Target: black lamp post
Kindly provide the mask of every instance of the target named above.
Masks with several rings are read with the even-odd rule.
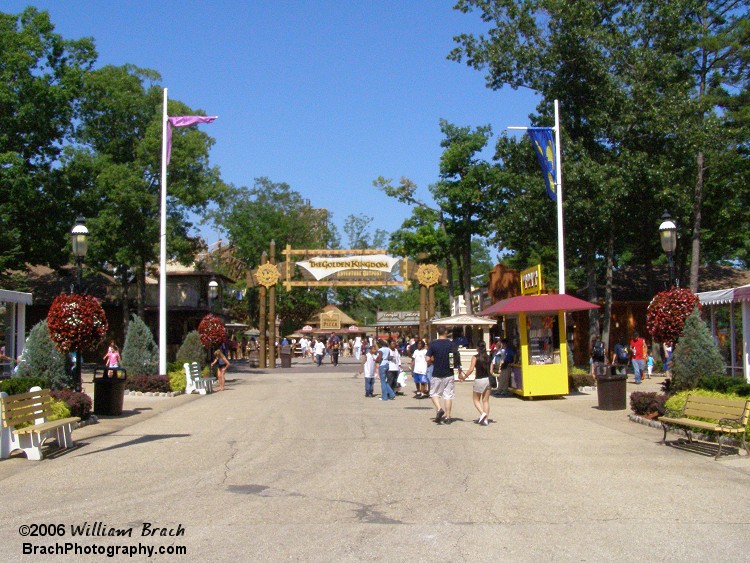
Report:
[[[669,288],[674,287],[675,283],[673,254],[676,248],[677,242],[677,228],[669,213],[665,210],[662,217],[663,221],[659,227],[659,232],[662,248],[667,255],[669,271]]]
[[[213,313],[213,302],[218,296],[219,285],[215,278],[216,277],[212,277],[208,284],[208,288],[209,310]]]
[[[88,230],[85,225],[85,218],[78,217],[74,226],[71,231],[72,250],[75,257],[77,269],[77,280],[75,292],[80,294],[82,290],[82,264],[88,249]],[[82,362],[80,350],[76,350],[75,368],[75,381],[76,391],[80,392],[82,389],[81,366]]]
[[[85,225],[85,217],[78,217],[74,226],[71,232],[72,248],[77,267],[77,282],[76,293],[80,293],[82,286],[82,264],[88,249],[88,235],[89,231]]]

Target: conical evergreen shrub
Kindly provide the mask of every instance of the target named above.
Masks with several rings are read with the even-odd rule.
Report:
[[[158,349],[151,332],[145,323],[136,315],[132,315],[132,319],[128,326],[128,330],[121,355],[122,365],[127,371],[128,376],[148,375],[149,376],[158,375],[159,357]]]
[[[177,352],[176,359],[180,366],[186,363],[198,362],[201,369],[203,368],[206,362],[206,352],[200,340],[200,336],[199,331],[195,330],[188,333],[185,338],[183,343]]]
[[[682,332],[676,343],[673,354],[672,389],[677,391],[697,388],[699,378],[706,376],[719,375],[725,374],[725,363],[706,323],[701,320],[698,310],[696,308],[687,319]]]
[[[21,377],[38,377],[43,378],[51,389],[73,388],[74,380],[72,374],[68,372],[67,368],[66,356],[58,350],[50,335],[46,320],[38,323],[33,327],[28,336],[16,376]]]

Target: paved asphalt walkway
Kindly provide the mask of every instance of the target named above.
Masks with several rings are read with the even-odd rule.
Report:
[[[187,549],[187,555],[137,555],[134,560],[197,561],[547,561],[688,561],[747,560],[750,543],[750,458],[734,455],[715,462],[710,452],[659,445],[662,431],[628,421],[626,411],[599,411],[595,392],[532,402],[513,397],[493,399],[490,426],[475,425],[470,383],[459,384],[452,425],[436,426],[429,401],[403,396],[388,402],[364,398],[363,380],[356,376],[356,366],[347,359],[337,368],[296,363],[291,369],[256,371],[237,361],[229,372],[227,391],[208,396],[126,397],[126,414],[74,431],[77,447],[33,462],[18,456],[0,462],[0,561],[102,561],[108,557],[91,553],[97,549]],[[69,543],[69,556],[46,557],[38,550]],[[141,536],[157,527],[178,536]],[[130,536],[110,537],[102,534],[130,530]],[[639,387],[656,389],[657,378]],[[50,536],[50,523],[60,536]]]

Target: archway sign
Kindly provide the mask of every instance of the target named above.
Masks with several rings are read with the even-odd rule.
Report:
[[[261,264],[253,273],[254,282],[261,286],[260,299],[261,350],[269,350],[270,365],[266,366],[265,358],[261,356],[261,367],[275,367],[275,353],[273,344],[267,348],[266,334],[272,344],[276,340],[275,305],[275,285],[280,282],[288,292],[294,287],[401,287],[406,291],[415,279],[420,284],[420,335],[426,335],[428,319],[435,315],[434,285],[446,282],[445,273],[435,264],[416,264],[408,259],[389,256],[386,250],[378,249],[292,249],[289,244],[281,253],[286,259],[282,262],[275,264],[275,245],[272,241],[268,257],[261,260]],[[398,265],[402,280],[393,280],[393,270]],[[269,315],[266,315],[266,294],[269,298]]]

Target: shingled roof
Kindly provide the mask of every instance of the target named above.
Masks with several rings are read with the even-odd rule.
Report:
[[[668,270],[666,265],[647,268],[635,266],[625,266],[613,271],[613,300],[617,302],[630,301],[650,301],[655,294],[666,288],[668,277]],[[700,268],[698,291],[710,291],[750,284],[750,271],[743,270],[723,265],[709,265]],[[576,295],[582,298],[586,298],[588,290],[584,287],[577,291]],[[598,294],[601,299],[604,295],[604,285],[598,287]]]

